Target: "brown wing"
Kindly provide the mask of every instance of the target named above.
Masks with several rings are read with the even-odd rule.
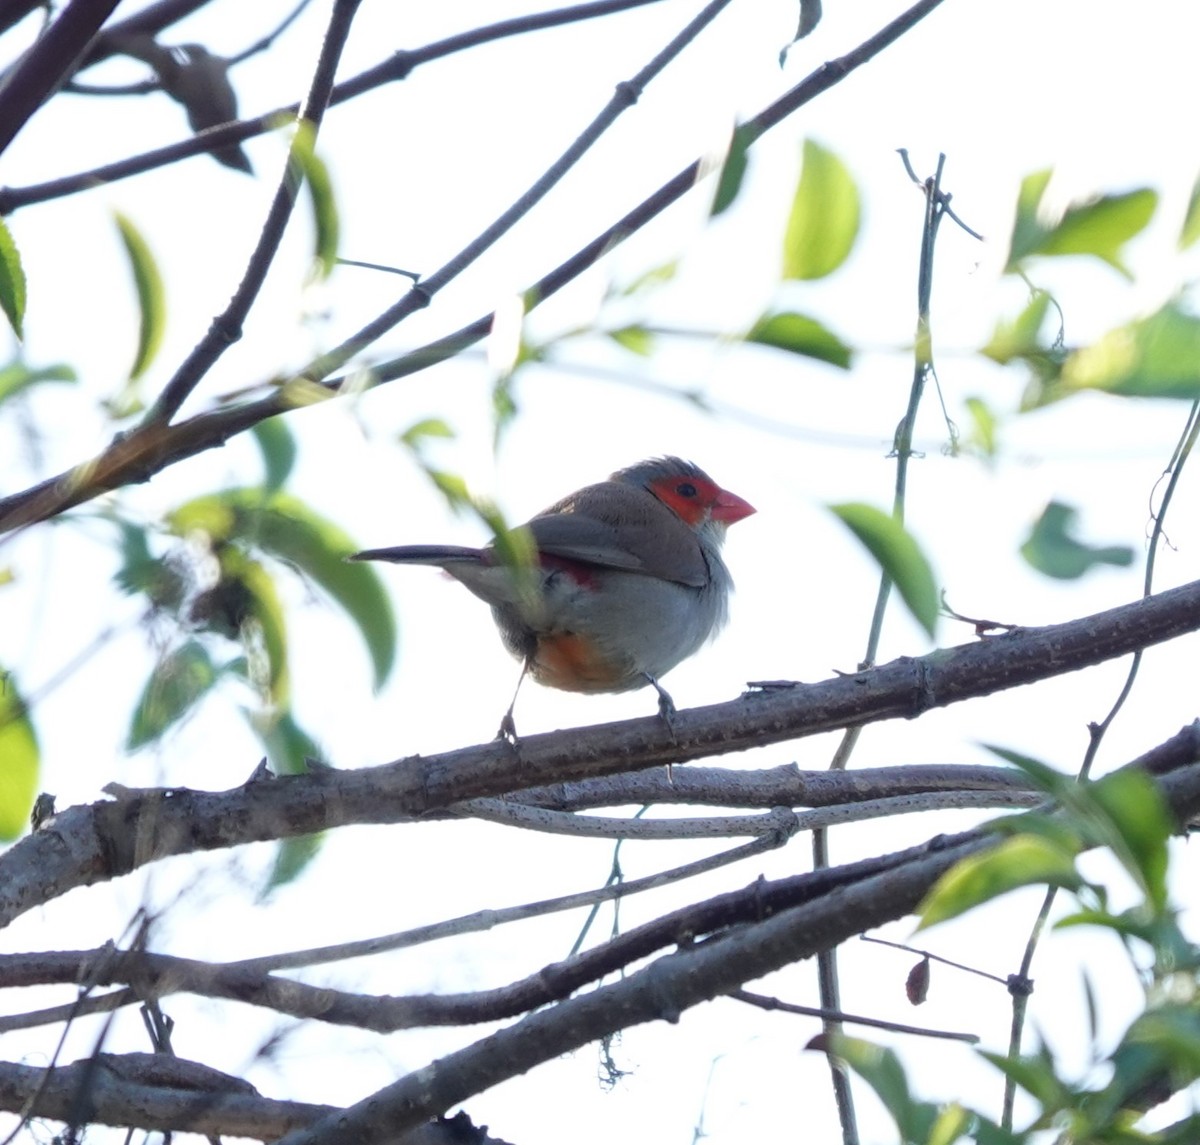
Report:
[[[679,517],[645,489],[611,481],[585,487],[527,522],[540,552],[599,566],[636,572],[699,588],[705,586],[711,577],[697,536]]]

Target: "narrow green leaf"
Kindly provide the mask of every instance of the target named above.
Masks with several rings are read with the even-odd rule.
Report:
[[[1171,819],[1158,788],[1147,774],[1127,767],[1107,775],[1090,786],[1089,791],[1096,804],[1107,816],[1119,839],[1120,846],[1113,848],[1130,873],[1140,884],[1155,911],[1160,912],[1167,907],[1167,891],[1168,841],[1172,832]]]
[[[952,1145],[963,1137],[971,1126],[973,1119],[971,1112],[958,1103],[953,1103],[940,1110],[928,1136],[926,1145]]]
[[[1128,193],[1100,196],[1085,203],[1069,207],[1058,224],[1050,229],[1034,253],[1045,255],[1091,255],[1111,265],[1127,278],[1133,277],[1121,259],[1122,247],[1145,228],[1151,220],[1158,203],[1158,194],[1146,187]]]
[[[1179,239],[1179,246],[1181,250],[1190,248],[1200,237],[1200,178],[1193,185]]]
[[[1129,272],[1121,257],[1123,246],[1147,226],[1157,206],[1158,196],[1154,191],[1144,188],[1123,194],[1099,196],[1086,202],[1070,206],[1055,224],[1040,219],[1043,196],[1051,176],[1049,169],[1027,176],[1020,190],[1006,273],[1018,272],[1023,259],[1034,256],[1090,255],[1101,259],[1129,278]]]
[[[635,324],[608,331],[608,336],[616,343],[632,353],[645,357],[653,353],[656,344],[653,333],[643,325]]]
[[[1050,168],[1025,176],[1019,191],[1009,256],[1005,268],[1005,273],[1013,273],[1017,271],[1022,260],[1036,249],[1044,237],[1047,229],[1038,218],[1042,199],[1052,175]]]
[[[1059,502],[1051,502],[1034,525],[1029,537],[1020,549],[1022,555],[1031,566],[1046,575],[1058,579],[1077,579],[1098,565],[1129,566],[1133,560],[1133,550],[1127,546],[1090,546],[1070,535],[1078,512],[1074,508]]]
[[[117,587],[127,595],[144,594],[153,610],[174,613],[179,609],[190,586],[188,579],[182,569],[154,555],[150,549],[147,529],[130,521],[114,519],[121,536],[122,565],[113,578]]]
[[[1018,768],[1028,775],[1036,787],[1055,798],[1061,799],[1067,797],[1076,786],[1074,778],[1063,773],[1041,760],[994,744],[985,743],[980,746],[998,757]]]
[[[928,1143],[938,1112],[934,1106],[914,1099],[910,1094],[907,1077],[900,1059],[893,1050],[880,1047],[864,1040],[833,1033],[828,1040],[831,1050],[862,1077],[874,1091],[893,1118],[902,1141]]]
[[[932,568],[917,543],[901,524],[888,514],[872,506],[861,503],[844,503],[828,506],[870,552],[884,573],[894,583],[909,611],[930,637],[934,636],[939,610],[938,592]]]
[[[748,148],[761,133],[739,124],[734,130],[721,169],[710,212],[710,217],[715,217],[723,213],[735,200],[741,187],[748,164]]]
[[[1043,1116],[1048,1117],[1059,1111],[1072,1105],[1074,1100],[1071,1092],[1059,1079],[1054,1060],[1044,1048],[1039,1053],[1014,1058],[980,1049],[979,1054],[1032,1096],[1041,1104]]]
[[[1016,358],[1023,358],[1035,353],[1044,352],[1047,348],[1040,343],[1039,336],[1052,299],[1048,292],[1038,290],[1027,305],[1014,320],[999,320],[990,340],[979,352],[1001,364],[1006,364]]]
[[[399,439],[402,444],[411,449],[417,450],[424,445],[425,441],[430,438],[443,439],[453,439],[456,435],[448,423],[441,419],[435,418],[426,418],[415,423],[402,433]]]
[[[894,1051],[865,1040],[834,1033],[828,1040],[833,1053],[844,1061],[869,1084],[898,1125],[908,1120],[910,1110],[913,1103],[903,1065]]]
[[[0,668],[0,841],[9,842],[19,837],[27,828],[38,787],[40,772],[40,750],[26,703],[18,688],[13,674]]]
[[[285,562],[316,582],[355,623],[372,660],[376,688],[381,687],[392,669],[396,648],[396,627],[390,601],[378,575],[368,564],[347,562],[344,558],[360,548],[339,527],[317,514],[300,500],[282,492],[265,495],[258,489],[234,489],[196,499],[175,510],[169,517],[171,527],[182,536],[193,530],[201,530],[219,542],[233,539]]]
[[[327,278],[336,263],[339,238],[339,216],[327,166],[315,150],[316,137],[313,125],[306,121],[299,121],[289,155],[289,162],[294,164],[309,190],[314,222],[317,277],[321,279]]]
[[[1019,887],[1035,884],[1045,884],[1073,888],[1080,885],[1072,851],[1062,849],[1043,837],[1024,834],[1007,839],[991,850],[962,860],[941,877],[919,908],[919,929],[925,929],[954,917]]]
[[[58,365],[37,369],[32,368],[19,361],[13,361],[0,368],[0,404],[33,385],[43,383],[74,383],[79,381],[74,370],[64,365]]]
[[[989,405],[980,397],[970,396],[964,402],[971,424],[967,443],[984,458],[990,460],[995,459],[998,451],[998,419]]]
[[[0,305],[18,341],[23,339],[23,323],[26,305],[26,280],[19,251],[4,219],[0,216]]]
[[[133,276],[140,314],[139,339],[134,361],[129,374],[130,379],[139,378],[149,367],[160,347],[165,331],[166,313],[165,292],[157,264],[147,243],[131,219],[117,211],[115,218]]]
[[[803,168],[791,208],[785,236],[783,259],[783,276],[787,279],[813,280],[827,276],[843,264],[853,247],[860,226],[860,207],[857,187],[848,170],[836,155],[809,139],[804,145]]]
[[[288,667],[288,642],[285,614],[273,578],[261,563],[250,559],[233,547],[226,547],[221,554],[222,572],[238,585],[244,595],[245,615],[240,635],[248,644],[248,653],[258,653],[266,661],[266,676],[259,683],[265,685],[268,703],[275,707],[285,707],[290,701],[290,675]],[[251,664],[256,658],[251,654]]]
[[[768,346],[819,360],[844,369],[849,369],[854,351],[835,334],[815,319],[795,312],[782,312],[761,317],[744,337],[746,342]]]
[[[273,771],[277,775],[296,775],[308,773],[311,765],[323,762],[324,753],[319,745],[299,724],[289,709],[267,720],[256,713],[247,713],[248,720],[262,741]],[[324,836],[324,832],[285,838],[278,843],[274,864],[263,893],[291,882],[303,872],[319,852]]]
[[[993,1121],[975,1112],[973,1119],[972,1133],[975,1145],[1028,1145],[1028,1136],[1023,1133],[1018,1134],[1004,1128]]]
[[[294,436],[281,417],[274,417],[258,423],[251,430],[263,456],[264,468],[264,490],[269,493],[275,492],[285,484],[295,464],[297,448]]]
[[[1200,397],[1200,319],[1182,309],[1178,300],[1172,300],[1152,315],[1111,331],[1094,344],[1077,350],[1067,358],[1061,373],[1061,391],[1092,389],[1128,396],[1177,398],[1191,401]]]
[[[616,292],[619,297],[628,297],[652,291],[674,280],[677,275],[679,267],[679,260],[672,260],[651,268],[636,277],[627,285]],[[525,309],[527,313],[532,308],[532,303],[527,299]]]
[[[217,674],[207,651],[198,641],[192,640],[162,658],[155,666],[143,690],[133,714],[126,744],[127,750],[133,751],[155,741],[190,712],[215,683]]]

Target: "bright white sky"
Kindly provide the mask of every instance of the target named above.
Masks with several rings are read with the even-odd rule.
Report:
[[[955,208],[987,241],[942,227],[934,295],[934,343],[946,407],[965,429],[964,398],[981,394],[1003,413],[1016,409],[1023,380],[968,355],[1025,298],[1022,285],[998,279],[1020,177],[1054,164],[1056,200],[1150,184],[1164,195],[1156,224],[1129,249],[1137,285],[1100,266],[1046,265],[1035,276],[1063,302],[1069,341],[1080,341],[1161,300],[1196,270],[1173,249],[1199,156],[1187,118],[1200,93],[1194,59],[1200,16],[1171,0],[1140,4],[949,0],[911,35],[761,141],[737,208],[708,229],[705,187],[531,319],[534,338],[593,319],[605,287],[682,256],[681,280],[641,309],[612,310],[612,318],[736,332],[770,304],[813,312],[864,352],[851,375],[777,355],[669,344],[649,363],[587,340],[562,355],[620,381],[537,367],[520,376],[521,415],[493,458],[481,353],[386,387],[356,405],[330,403],[290,418],[303,450],[291,489],[366,545],[481,539],[475,524],[454,520],[393,441],[420,417],[444,417],[460,434],[437,457],[519,519],[619,466],[662,452],[691,457],[760,510],[731,533],[726,556],[739,586],[728,633],[666,681],[681,708],[735,697],[748,679],[822,679],[862,657],[877,573],[822,504],[855,499],[891,504],[890,438],[907,402],[922,205],[894,151],[905,146],[923,175],[943,150]],[[331,113],[321,140],[342,209],[343,254],[431,273],[528,186],[604,104],[700,7],[671,0],[642,11],[463,52]],[[222,960],[374,934],[602,884],[612,847],[459,824],[340,832],[299,885],[254,903],[269,848],[248,848],[230,880],[226,857],[165,864],[142,880],[77,892],[9,928],[0,949],[76,948],[118,937],[137,904],[178,902],[156,937],[159,950]],[[18,213],[10,221],[30,274],[27,358],[75,364],[87,397],[61,386],[30,407],[43,438],[21,445],[21,425],[0,428],[0,482],[8,489],[93,453],[110,434],[95,404],[119,389],[135,347],[132,296],[109,213],[120,208],[141,226],[166,272],[171,327],[149,390],[163,382],[230,296],[274,186],[284,147],[270,137],[249,143],[257,182],[203,160]],[[1184,421],[1182,406],[1087,398],[1004,423],[998,463],[944,456],[945,424],[928,394],[908,510],[956,610],[1027,625],[1061,621],[1137,597],[1140,567],[1057,585],[1030,571],[1016,551],[1049,498],[1077,504],[1087,539],[1143,547],[1152,489]],[[831,0],[819,30],[777,66],[797,16],[790,0],[736,0],[546,201],[467,275],[378,347],[384,358],[458,327],[530,283],[822,61],[847,52],[903,9],[899,2]],[[110,623],[121,633],[36,709],[49,789],[62,805],[95,799],[105,782],[232,787],[250,775],[260,753],[237,713],[243,696],[223,691],[161,748],[126,759],[119,745],[150,660],[134,602],[112,597],[107,531],[96,522],[35,529],[0,552],[20,581],[0,594],[1,657],[32,693]],[[668,1026],[632,1031],[615,1050],[629,1077],[604,1094],[591,1048],[468,1103],[471,1117],[521,1145],[560,1141],[565,1120],[583,1145],[634,1132],[642,1139],[685,1143],[699,1126],[716,1144],[784,1134],[800,1141],[832,1141],[836,1125],[823,1061],[800,1052],[816,1024],[714,1003]],[[359,767],[490,738],[516,679],[482,605],[428,570],[384,569],[401,623],[400,665],[383,694],[372,695],[366,657],[342,618],[291,584],[297,716],[339,767]],[[250,1077],[267,1095],[348,1103],[484,1031],[423,1031],[381,1039],[320,1027],[286,1037],[269,1061],[250,1062],[277,1024],[259,1012],[173,998],[177,1052]],[[866,732],[855,764],[990,761],[977,744],[994,741],[1072,769],[1123,680],[1123,663]],[[320,292],[298,292],[310,240],[302,211],[259,309],[189,409],[305,361],[393,301],[400,280],[343,267]],[[395,994],[497,986],[566,954],[582,919],[561,917],[386,958],[311,971],[307,980]],[[63,96],[42,113],[6,154],[2,181],[17,186],[85,168],[183,135],[183,113],[163,97],[104,103]],[[807,135],[838,152],[864,189],[864,229],[852,261],[831,281],[782,289],[775,284],[782,222]],[[977,1033],[1000,1050],[1009,1028],[1005,994],[971,979],[936,974],[930,1002],[914,1013],[903,999],[906,958],[856,943],[845,950],[844,1006],[863,1013]],[[1195,717],[1194,641],[1155,651],[1101,758],[1102,770],[1152,746]],[[537,4],[402,5],[366,0],[340,73]],[[1053,937],[1035,963],[1034,1023],[1082,1069],[1080,957],[1102,954],[1094,936]],[[124,510],[150,518],[213,486],[258,481],[257,450],[241,440],[121,495]],[[927,937],[940,952],[1003,975],[1015,970],[1034,903],[1021,897]],[[327,6],[317,3],[277,49],[236,72],[244,112],[258,113],[299,96]],[[998,1108],[999,1079],[957,1047],[899,1041],[921,1094]],[[648,714],[652,696],[572,697],[528,687],[517,712],[524,733]],[[623,906],[623,927],[695,898],[808,867],[807,838],[779,855]],[[221,7],[171,36],[233,55],[289,6]],[[836,861],[903,845],[968,822],[949,814],[836,833]],[[1160,588],[1196,577],[1195,475],[1182,485],[1158,568]],[[729,759],[731,767],[825,766],[834,740],[820,738]],[[631,877],[710,852],[712,844],[642,843],[622,849]],[[712,417],[639,385],[639,379],[697,388],[750,417]],[[1099,962],[1113,1035],[1138,988],[1121,962]],[[931,647],[897,610],[886,626],[881,660]],[[803,964],[765,985],[789,1001],[815,1003],[815,971]],[[865,1142],[892,1139],[871,1097],[859,1110]],[[112,1048],[147,1048],[133,1012],[118,1021]],[[54,1046],[48,1031],[26,1039],[27,1061],[44,1061]],[[64,1058],[83,1056],[95,1035],[79,1032]],[[940,643],[963,643],[970,631],[944,623]]]

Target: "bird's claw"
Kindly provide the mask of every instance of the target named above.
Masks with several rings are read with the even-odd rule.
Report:
[[[519,737],[516,729],[511,708],[503,717],[496,735],[496,740],[505,742],[514,747],[519,743]]]

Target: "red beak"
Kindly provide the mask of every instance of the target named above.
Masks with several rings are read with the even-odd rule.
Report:
[[[757,512],[748,502],[734,494],[721,489],[712,508],[710,517],[714,520],[731,524],[741,520]]]

